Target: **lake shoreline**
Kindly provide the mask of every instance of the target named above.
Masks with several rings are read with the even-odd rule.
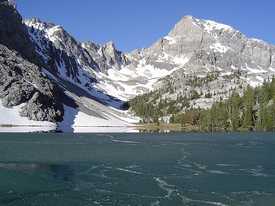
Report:
[[[161,124],[153,123],[146,124],[138,124],[122,126],[77,126],[72,128],[80,132],[74,132],[76,133],[98,133],[98,131],[101,133],[131,133],[168,133],[172,132],[193,133],[221,133],[219,132],[226,133],[239,132],[243,133],[258,132],[266,132],[268,131],[252,130],[245,128],[241,128],[235,131],[228,130],[217,128],[213,129],[213,131],[209,131],[203,130],[198,126],[191,125],[171,124],[167,124],[159,123]],[[0,125],[0,133],[19,132],[24,132],[28,133],[35,132],[64,133],[73,133],[73,132],[66,132],[60,130],[56,127],[41,125]],[[41,129],[41,131],[38,130]]]

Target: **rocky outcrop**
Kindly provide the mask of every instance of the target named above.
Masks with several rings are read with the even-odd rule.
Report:
[[[43,76],[38,66],[35,65],[25,60],[16,52],[11,51],[6,47],[0,44],[0,97],[2,101],[3,106],[10,107],[17,106],[23,104],[25,104],[22,109],[21,114],[27,117],[32,120],[43,121],[49,121],[54,122],[61,121],[64,113],[61,99],[62,95],[62,91],[55,85]]]
[[[22,18],[15,8],[9,1],[1,0],[0,3],[0,96],[3,106],[10,107],[22,105],[21,111],[21,115],[33,120],[57,122],[62,120],[64,111],[62,103],[59,97],[62,97],[62,91],[53,83],[45,77],[44,77],[40,67],[44,65],[36,52],[28,34],[27,29],[23,23],[22,25]]]
[[[7,0],[1,0],[0,3],[0,44],[6,45],[9,49],[14,50],[15,50],[19,53],[25,58],[30,61],[37,64],[41,64],[42,63],[39,58],[34,49],[34,47],[31,41],[30,41],[27,29],[22,23],[22,18],[21,16],[11,3]]]
[[[86,50],[94,59],[98,66],[102,72],[107,73],[108,69],[113,68],[120,70],[122,68],[120,67],[129,63],[126,57],[122,52],[117,50],[114,43],[112,42],[108,42],[105,44],[101,46],[96,44],[92,42],[82,43],[82,47],[86,49]]]

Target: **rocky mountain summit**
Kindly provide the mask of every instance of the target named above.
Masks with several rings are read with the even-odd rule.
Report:
[[[111,126],[115,122],[125,126],[132,122],[136,122],[128,111],[127,102],[139,95],[153,106],[164,102],[182,112],[189,107],[196,108],[207,108],[217,101],[227,99],[233,91],[242,92],[247,85],[256,86],[260,85],[275,74],[275,47],[263,41],[249,38],[234,28],[214,21],[197,19],[191,16],[184,16],[165,37],[161,38],[149,48],[139,49],[126,54],[118,50],[112,41],[102,45],[92,42],[79,42],[61,26],[52,23],[44,22],[36,18],[23,21],[13,2],[6,0],[0,0],[0,67],[1,77],[0,92],[2,104],[7,107],[21,106],[20,115],[25,116],[32,120],[57,122],[60,128],[70,125],[87,126],[97,126],[98,122],[103,126]]]
[[[186,16],[177,24],[168,35],[158,41],[149,48],[137,52],[132,54],[137,63],[143,61],[145,65],[149,65],[160,70],[169,70],[169,75],[159,80],[156,85],[155,92],[159,96],[156,102],[165,99],[168,101],[175,101],[178,99],[187,98],[190,102],[190,107],[198,107],[203,108],[211,106],[213,102],[225,99],[235,90],[241,93],[248,84],[254,87],[262,84],[266,80],[275,74],[275,47],[260,40],[247,38],[247,37],[232,27],[222,24],[207,20],[200,20],[190,16]],[[184,105],[177,105],[182,109],[184,109]]]

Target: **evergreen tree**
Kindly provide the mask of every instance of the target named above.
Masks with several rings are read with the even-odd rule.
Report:
[[[247,89],[244,94],[243,99],[243,108],[244,106],[243,115],[243,125],[242,123],[243,128],[246,128],[250,130],[253,128],[254,123],[253,119],[254,119],[253,115],[254,97],[254,93],[253,89],[249,86],[248,85]]]
[[[233,93],[232,97],[229,101],[229,105],[230,109],[229,108],[230,113],[230,117],[231,129],[233,131],[237,131],[239,129],[240,125],[240,121],[241,121],[240,117],[240,113],[241,99],[238,93]]]

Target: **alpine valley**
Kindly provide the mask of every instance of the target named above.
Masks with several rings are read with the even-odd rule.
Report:
[[[139,49],[129,53],[124,53],[117,50],[113,42],[100,45],[93,42],[79,42],[73,37],[61,26],[42,21],[36,18],[24,20],[18,12],[14,1],[0,0],[0,106],[0,125],[7,127],[29,127],[31,131],[43,131],[56,130],[66,132],[98,132],[103,131],[122,132],[130,132],[136,129],[134,125],[139,122],[170,122],[174,119],[176,114],[188,112],[192,109],[205,110],[211,108],[214,103],[228,101],[232,95],[238,94],[240,98],[246,94],[247,88],[255,88],[269,82],[275,74],[275,47],[261,40],[248,38],[244,34],[229,26],[208,20],[197,19],[191,16],[184,16],[166,36],[161,38],[149,48]],[[158,108],[159,113],[155,115],[150,113],[153,108]],[[253,112],[259,106],[254,102]],[[275,104],[270,100],[266,105]]]

